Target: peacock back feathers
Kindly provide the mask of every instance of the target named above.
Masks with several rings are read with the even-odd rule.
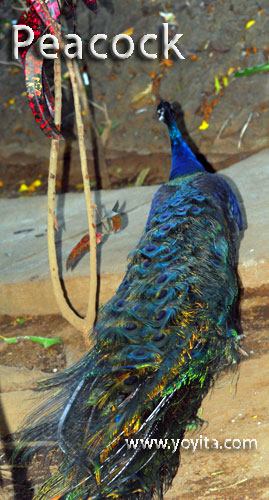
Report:
[[[48,391],[51,396],[28,421],[21,442],[21,446],[29,445],[26,455],[43,448],[51,448],[59,453],[59,469],[41,488],[35,500],[99,500],[107,498],[134,499],[162,498],[176,473],[179,463],[179,449],[175,453],[169,443],[174,439],[182,439],[186,428],[198,420],[197,413],[203,399],[222,370],[238,362],[238,283],[236,263],[239,230],[242,226],[240,213],[235,196],[225,180],[214,174],[209,174],[193,165],[191,170],[174,177],[160,188],[154,196],[145,230],[135,249],[131,252],[125,277],[114,296],[100,311],[94,330],[97,345],[74,366],[50,379],[39,383],[39,391]],[[175,128],[170,104],[162,103],[162,109]],[[182,152],[181,145],[177,145],[174,151],[174,171]],[[145,442],[158,443],[160,439],[167,440],[165,447],[145,446]],[[172,149],[173,155],[173,141],[182,141],[173,130]],[[136,448],[128,446],[130,439],[135,440]]]

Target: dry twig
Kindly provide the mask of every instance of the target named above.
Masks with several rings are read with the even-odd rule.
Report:
[[[238,142],[238,149],[242,148],[241,147],[243,137],[247,129],[252,117],[253,113],[252,111],[249,115],[247,120],[241,130]]]
[[[79,330],[83,332],[85,342],[88,348],[92,345],[88,337],[95,321],[96,309],[97,273],[96,250],[96,234],[94,218],[94,210],[91,197],[90,185],[90,181],[87,164],[86,151],[84,137],[84,130],[79,99],[78,86],[72,61],[67,58],[66,63],[70,76],[73,93],[81,163],[85,199],[88,219],[89,233],[91,242],[90,263],[90,278],[91,276],[88,305],[86,317],[83,319],[76,315],[66,301],[60,282],[58,268],[54,234],[55,191],[56,183],[57,164],[59,144],[59,140],[52,140],[51,149],[48,188],[48,240],[50,268],[53,286],[57,302],[64,317],[74,326]],[[55,121],[56,125],[60,130],[61,116],[61,75],[60,56],[55,61],[55,73],[54,77],[55,87]],[[44,0],[39,1],[50,20],[61,49],[64,45],[58,24],[51,17]]]
[[[104,149],[111,129],[112,123],[108,115],[107,108],[103,108],[94,103],[91,102],[91,104],[100,109],[105,113],[106,120],[105,124],[105,128],[101,137],[94,123],[94,118],[90,108],[88,98],[77,61],[74,61],[74,67],[80,94],[82,104],[85,115],[87,122],[86,126],[91,127],[94,133],[97,145],[99,167],[101,175],[102,183],[102,188],[106,189],[111,187],[110,180],[106,163],[105,156],[105,151]]]

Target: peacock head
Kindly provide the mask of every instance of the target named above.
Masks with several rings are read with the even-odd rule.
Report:
[[[159,116],[159,120],[164,122],[166,125],[170,126],[173,121],[174,121],[175,117],[175,113],[172,106],[169,102],[161,101],[159,105],[158,104],[157,112]]]

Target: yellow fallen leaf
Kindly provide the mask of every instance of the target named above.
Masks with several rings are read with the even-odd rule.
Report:
[[[245,26],[246,29],[248,29],[255,24],[256,21],[255,20],[251,20],[247,22]]]
[[[163,64],[168,67],[170,67],[174,65],[174,61],[167,59],[163,59],[161,62],[161,64]]]
[[[252,417],[255,418],[255,419],[259,417],[256,415]]]
[[[121,33],[129,36],[133,34],[134,28],[132,28],[134,27],[130,28],[124,31],[125,32]]]
[[[83,183],[80,183],[76,185],[76,189],[81,190],[79,189],[83,189],[84,185],[83,187]]]
[[[199,127],[199,129],[202,130],[206,130],[209,126],[209,125],[204,119],[202,123]]]
[[[21,192],[28,191],[28,186],[26,184],[22,183],[20,186],[18,191]]]
[[[9,100],[9,104],[14,104],[15,102],[15,98],[13,98]]]
[[[226,88],[228,85],[228,79],[225,75],[222,79],[223,83],[223,84]]]
[[[229,77],[235,70],[235,68],[234,67],[230,67],[227,73]]]
[[[38,179],[36,180],[32,183],[32,186],[37,187],[39,187],[41,185],[41,181]]]
[[[21,97],[22,95],[23,97],[27,95],[27,92],[25,91],[21,93]]]
[[[3,181],[0,180],[0,187],[2,187],[4,185]]]
[[[133,99],[132,98],[132,103],[134,103],[138,101],[148,94],[152,92],[153,87],[153,83],[151,82],[144,90],[135,95]]]
[[[85,116],[86,114],[86,110],[83,109],[82,111],[82,115]]]
[[[35,187],[32,183],[28,188],[29,193],[30,192],[34,192],[36,188]]]

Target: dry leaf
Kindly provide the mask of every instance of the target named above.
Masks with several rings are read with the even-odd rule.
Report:
[[[28,190],[28,186],[24,183],[23,182],[20,186],[18,191],[21,192],[29,191]]]
[[[134,30],[134,28],[132,27],[128,29],[123,32],[122,34],[128,35],[129,36],[133,34]]]
[[[150,170],[150,167],[149,167],[142,169],[138,175],[135,182],[135,186],[142,186]]]
[[[161,62],[161,64],[166,65],[164,66],[170,67],[174,65],[174,61],[167,59],[163,59]]]
[[[152,92],[153,87],[153,83],[151,82],[146,88],[137,94],[136,94],[132,100],[132,104],[133,103],[137,102],[145,96]]]
[[[39,187],[41,185],[41,181],[38,179],[36,180],[31,184],[35,187]]]
[[[209,126],[209,125],[204,119],[202,123],[199,127],[199,129],[202,130],[206,130]]]
[[[256,21],[255,20],[251,20],[247,22],[245,26],[246,29],[248,29],[255,24]]]

